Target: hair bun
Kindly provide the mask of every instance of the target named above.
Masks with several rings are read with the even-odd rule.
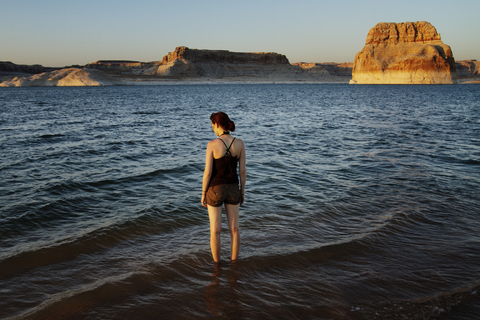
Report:
[[[234,122],[230,120],[228,123],[229,128],[228,129],[233,132],[235,130],[235,126]]]

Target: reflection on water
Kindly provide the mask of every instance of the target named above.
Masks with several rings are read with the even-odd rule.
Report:
[[[236,271],[236,261],[228,263],[224,262],[214,263],[214,271],[212,274],[212,281],[205,289],[206,293],[205,298],[206,305],[210,313],[216,316],[223,316],[241,319],[242,315],[239,303],[237,288],[238,282],[238,274]]]

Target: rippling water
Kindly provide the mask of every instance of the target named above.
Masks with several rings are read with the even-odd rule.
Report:
[[[480,313],[480,85],[431,86],[303,85],[205,85],[84,88],[13,88],[0,90],[0,142],[1,146],[0,193],[0,318],[57,319],[180,319],[203,318],[247,319],[473,319]],[[211,112],[226,111],[237,124],[235,135],[245,141],[247,152],[247,199],[240,212],[241,248],[239,261],[233,265],[228,261],[230,240],[224,220],[222,263],[216,267],[210,255],[208,214],[200,203],[205,147],[214,137],[209,120]]]

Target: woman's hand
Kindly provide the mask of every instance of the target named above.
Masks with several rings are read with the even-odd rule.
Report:
[[[207,207],[206,198],[206,193],[204,192],[202,192],[202,196],[201,200],[202,206]]]

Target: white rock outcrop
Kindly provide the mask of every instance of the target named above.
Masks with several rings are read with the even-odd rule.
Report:
[[[105,86],[122,84],[120,81],[100,70],[90,69],[68,68],[59,70],[37,74],[30,76],[15,77],[14,79],[0,83],[0,87],[22,87],[45,86]]]

